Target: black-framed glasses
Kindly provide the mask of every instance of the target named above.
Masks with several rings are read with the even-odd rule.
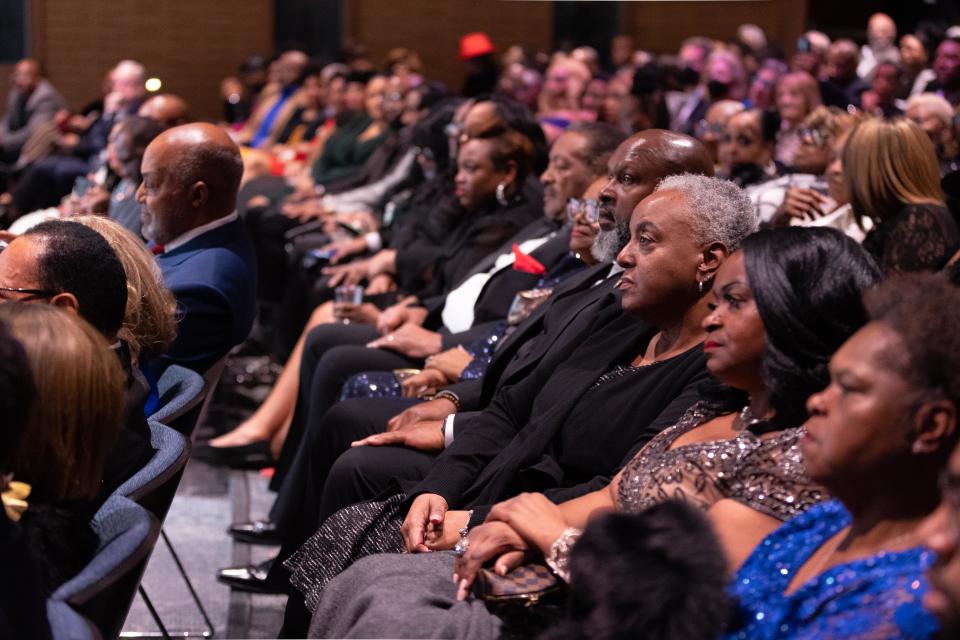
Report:
[[[24,294],[29,297],[42,298],[49,298],[59,294],[59,292],[50,290],[27,288],[5,287],[0,287],[0,298],[5,297],[1,294],[8,293]]]
[[[582,200],[575,198],[569,198],[567,204],[567,216],[568,222],[573,222],[579,214],[583,213],[586,222],[592,224],[599,222],[600,213],[598,200],[594,199],[588,199]]]

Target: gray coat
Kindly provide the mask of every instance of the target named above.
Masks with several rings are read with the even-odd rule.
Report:
[[[10,120],[20,96],[20,91],[15,88],[11,90],[8,96],[6,109],[0,121],[0,147],[5,155],[14,155],[18,154],[36,127],[52,119],[57,111],[66,106],[63,98],[47,80],[41,79],[36,88],[26,101],[27,123],[15,131],[10,131]]]

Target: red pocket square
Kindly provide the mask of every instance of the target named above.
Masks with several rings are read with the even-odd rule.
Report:
[[[513,244],[512,249],[515,259],[513,266],[514,270],[535,275],[542,275],[546,273],[546,267],[534,258],[522,252],[517,244]]]

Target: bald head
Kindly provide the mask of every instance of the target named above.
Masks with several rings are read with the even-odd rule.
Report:
[[[627,146],[626,157],[636,158],[647,174],[656,177],[656,182],[670,175],[689,173],[713,176],[714,170],[707,148],[694,138],[680,133],[657,129],[641,131],[630,138],[621,146]]]
[[[875,13],[869,18],[867,32],[868,38],[872,46],[877,47],[883,47],[891,45],[896,38],[897,32],[896,25],[893,19],[888,15],[884,13]]]
[[[189,109],[185,100],[175,94],[160,94],[151,97],[143,103],[138,111],[139,116],[153,119],[158,122],[165,128],[181,125],[189,122]]]
[[[165,244],[191,229],[231,213],[234,209],[243,168],[239,149],[225,131],[211,124],[195,123],[172,128],[159,135],[146,149],[142,163],[143,182],[136,195],[142,205],[143,236],[160,244]]]
[[[648,129],[631,136],[619,146],[610,159],[609,168],[610,178],[600,193],[600,223],[603,237],[598,237],[597,243],[609,242],[609,254],[615,256],[629,239],[629,222],[631,214],[638,203],[653,192],[659,182],[667,176],[687,173],[713,176],[714,166],[709,153],[704,145],[690,136],[661,129]],[[607,238],[608,234],[616,234],[615,240]]]

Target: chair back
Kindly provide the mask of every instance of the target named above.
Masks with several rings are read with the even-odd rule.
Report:
[[[46,612],[51,631],[52,640],[101,640],[101,636],[96,626],[77,612],[66,602],[48,599],[46,605]]]
[[[153,457],[144,467],[115,490],[114,495],[123,496],[143,506],[162,523],[172,502],[184,468],[190,456],[191,443],[183,434],[151,418],[148,422],[151,433],[151,444],[155,451]]]
[[[83,616],[93,622],[103,638],[118,638],[159,532],[159,521],[144,508],[124,497],[113,495],[104,503],[90,522],[100,541],[97,553],[84,569],[57,589],[51,596],[51,600],[67,603]]]
[[[205,381],[201,375],[185,367],[175,364],[167,367],[157,382],[160,404],[160,408],[148,418],[172,427],[183,433],[178,427],[178,421],[204,401]]]

